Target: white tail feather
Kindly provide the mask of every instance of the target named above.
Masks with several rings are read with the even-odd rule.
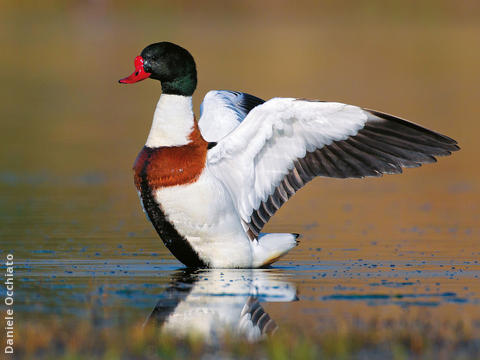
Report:
[[[252,242],[254,267],[260,267],[269,265],[278,260],[282,256],[286,254],[287,252],[298,244],[297,239],[299,235],[298,234],[284,233],[261,233],[257,241]]]

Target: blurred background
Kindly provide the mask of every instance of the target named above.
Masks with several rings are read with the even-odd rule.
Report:
[[[472,0],[333,1],[55,1],[0,1],[0,134],[0,237],[2,253],[13,252],[24,273],[22,308],[37,312],[73,299],[67,288],[55,287],[56,297],[47,295],[53,288],[32,280],[62,274],[70,284],[82,282],[66,260],[137,259],[143,263],[158,256],[174,268],[180,266],[165,249],[141,212],[130,169],[146,138],[160,91],[159,82],[148,80],[131,86],[119,85],[117,81],[133,72],[133,60],[148,43],[170,40],[190,50],[197,63],[199,83],[195,96],[195,112],[208,89],[226,89],[244,91],[265,99],[278,96],[311,98],[349,103],[394,114],[457,139],[462,150],[451,157],[439,159],[439,163],[405,171],[404,175],[362,180],[316,179],[285,206],[272,220],[266,230],[304,233],[302,243],[281,264],[361,259],[395,261],[466,261],[472,264],[480,257],[478,137],[480,126],[478,119],[480,67],[480,2]],[[478,318],[478,280],[473,276],[451,285],[460,293],[470,294],[468,313]],[[327,303],[309,305],[328,308],[329,313],[345,311],[343,303]],[[319,285],[310,278],[309,286],[299,290],[308,295]],[[114,271],[107,282],[121,282]],[[285,307],[273,308],[281,318]],[[293,309],[293,313],[302,314],[302,305]]]
[[[131,166],[132,160],[145,139],[160,90],[158,82],[148,81],[132,86],[119,86],[116,81],[133,70],[133,59],[149,43],[166,40],[177,43],[190,50],[198,63],[199,85],[195,99],[197,108],[206,91],[213,89],[238,89],[267,99],[276,96],[294,96],[346,102],[393,113],[450,135],[459,140],[464,150],[456,157],[426,171],[462,172],[465,178],[476,172],[468,155],[475,139],[479,70],[479,48],[480,6],[477,1],[282,1],[226,1],[169,1],[141,2],[93,0],[83,1],[1,2],[2,80],[1,91],[2,133],[7,141],[2,141],[2,168],[14,171],[27,169],[32,173],[45,171],[58,173],[121,171]]]
[[[419,201],[420,205],[450,202],[449,213],[442,213],[449,228],[467,225],[478,235],[479,170],[476,165],[478,121],[478,82],[480,78],[480,4],[476,1],[261,1],[226,2],[222,1],[138,1],[82,1],[0,2],[1,75],[0,104],[2,142],[0,146],[0,183],[4,192],[3,213],[12,213],[12,207],[41,216],[34,206],[36,197],[48,188],[49,196],[59,196],[52,211],[59,216],[75,217],[67,208],[74,198],[84,202],[81,212],[95,213],[93,220],[98,228],[117,212],[136,215],[125,220],[138,222],[130,226],[145,226],[132,183],[131,167],[147,136],[160,88],[157,81],[146,81],[130,86],[119,85],[116,80],[132,73],[134,57],[149,43],[166,40],[177,43],[190,50],[197,62],[199,84],[195,97],[195,113],[205,93],[211,89],[228,89],[248,92],[265,99],[277,96],[301,97],[344,102],[395,114],[455,138],[463,151],[434,165],[407,171],[402,176],[346,181],[320,179],[297,195],[272,221],[270,225],[295,224],[326,220],[325,226],[330,226],[331,220],[346,221],[344,207],[353,208],[347,216],[371,216],[363,221],[380,223],[375,217],[383,213],[387,222],[410,215],[407,204]],[[295,210],[307,199],[316,202],[312,218]],[[385,209],[379,208],[383,196],[381,188],[394,197],[392,189],[397,190],[395,207],[390,200]],[[17,230],[24,231],[26,223],[21,219]],[[8,241],[20,242],[18,234]],[[13,196],[12,203],[6,203],[8,196]]]

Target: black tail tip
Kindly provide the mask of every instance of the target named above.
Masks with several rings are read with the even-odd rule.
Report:
[[[298,245],[300,242],[299,238],[302,236],[301,234],[297,233],[293,233],[291,234],[295,236],[296,244]]]

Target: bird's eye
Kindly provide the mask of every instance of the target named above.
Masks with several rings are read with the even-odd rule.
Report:
[[[135,74],[135,76],[138,76],[139,72],[138,70]]]

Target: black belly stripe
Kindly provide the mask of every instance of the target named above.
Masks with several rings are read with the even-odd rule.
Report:
[[[185,238],[176,230],[173,224],[169,222],[165,214],[162,210],[160,205],[156,202],[153,196],[153,191],[148,183],[145,169],[148,165],[148,161],[147,159],[141,174],[141,189],[140,189],[143,206],[151,222],[165,245],[176,258],[185,265],[189,267],[204,268],[209,266],[202,260]]]

